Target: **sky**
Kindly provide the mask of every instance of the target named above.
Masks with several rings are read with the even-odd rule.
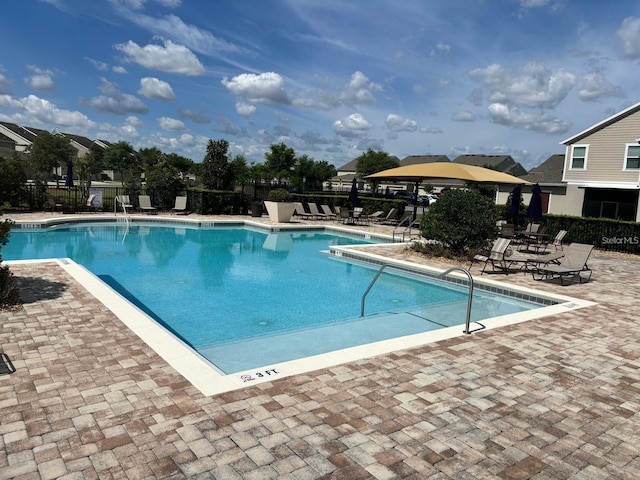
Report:
[[[460,154],[508,154],[529,170],[554,154],[564,153],[563,140],[640,101],[640,2],[636,0],[293,0],[22,0],[3,2],[0,29],[0,121],[117,142],[127,141],[137,149],[153,147],[201,162],[209,140],[228,140],[230,156],[243,155],[249,163],[261,163],[271,144],[282,142],[317,161],[327,161],[338,168],[372,148],[403,158],[409,155],[445,155],[452,160]]]

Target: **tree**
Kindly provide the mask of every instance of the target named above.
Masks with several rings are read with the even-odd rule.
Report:
[[[166,157],[162,151],[156,147],[149,148],[141,148],[138,152],[142,161],[142,165],[145,171],[149,168],[153,167],[161,161]]]
[[[6,203],[17,206],[25,194],[25,185],[28,177],[24,171],[18,152],[14,152],[10,157],[6,158],[0,157],[0,206]]]
[[[493,200],[473,190],[451,189],[442,194],[436,203],[430,206],[421,223],[421,235],[425,238],[439,241],[455,255],[464,256],[470,249],[478,249],[486,247],[490,241],[496,238],[498,231],[496,224],[499,217],[498,210]]]
[[[179,155],[175,153],[171,153],[166,155],[167,161],[181,173],[184,178],[188,173],[194,173],[193,168],[195,164],[192,160],[186,157]]]
[[[14,305],[20,302],[17,285],[15,278],[7,265],[2,265],[2,257],[0,254],[0,306],[9,305]],[[10,235],[10,230],[13,223],[11,220],[5,220],[0,223],[0,248],[5,245]],[[0,209],[0,215],[2,215],[2,211]]]
[[[75,150],[71,145],[69,138],[60,134],[52,134],[45,131],[41,131],[28,148],[30,162],[34,172],[38,175],[35,180],[38,183],[44,179],[43,173],[49,177],[54,170],[67,163],[75,154]],[[56,175],[56,182],[59,180]]]
[[[281,184],[283,179],[289,179],[296,161],[296,157],[294,149],[286,146],[283,142],[276,144],[272,144],[270,147],[270,152],[265,153],[265,168],[272,178],[276,178],[279,186]]]
[[[229,142],[223,139],[214,141],[210,139],[207,146],[207,151],[201,166],[201,170],[202,180],[205,188],[217,190],[230,190],[232,186],[231,166],[227,154]]]
[[[146,183],[147,189],[154,199],[154,203],[161,208],[169,209],[174,205],[175,199],[184,189],[184,183],[180,176],[179,170],[172,165],[167,159],[163,159],[156,164],[149,167],[146,172]]]
[[[291,184],[298,189],[305,191],[317,191],[322,190],[323,183],[335,175],[335,167],[329,164],[325,161],[317,162],[305,154],[297,158],[296,163],[291,176]]]
[[[105,151],[104,158],[105,166],[114,170],[120,173],[122,177],[122,182],[125,189],[131,196],[139,193],[141,184],[140,176],[143,170],[142,159],[128,142],[122,141],[111,146]]]
[[[386,152],[382,151],[376,151],[369,149],[357,158],[356,171],[360,178],[364,178],[369,175],[388,169],[398,167],[399,165],[399,161],[391,156]],[[379,181],[370,181],[374,195],[377,191]]]
[[[231,163],[231,172],[232,180],[234,185],[240,185],[242,190],[243,190],[246,183],[251,180],[251,173],[250,169],[247,164],[244,156],[240,155],[236,155],[233,159]]]
[[[103,169],[103,165],[101,160],[97,158],[93,151],[90,151],[82,157],[76,158],[76,172],[80,181],[81,187],[83,190],[83,197],[88,198],[93,176],[99,174]]]

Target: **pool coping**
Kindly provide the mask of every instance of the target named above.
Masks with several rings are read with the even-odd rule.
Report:
[[[248,386],[398,351],[417,347],[443,340],[465,335],[460,325],[334,351],[290,361],[277,363],[232,374],[225,374],[172,333],[163,327],[87,269],[68,258],[53,259],[12,261],[3,262],[9,264],[55,262],[90,293],[110,310],[130,329],[204,395],[214,395],[244,388]],[[525,287],[510,285],[488,279],[477,280],[474,276],[474,285],[483,285],[484,289],[495,289],[515,291],[520,295],[553,300],[559,302],[528,311],[483,320],[484,331],[595,305],[593,302],[562,295],[547,293]],[[379,245],[361,245],[330,247],[330,253],[338,257],[380,264],[388,264],[398,268],[435,277],[445,270],[386,257],[366,251]],[[256,227],[262,230],[278,231],[289,230],[336,231],[353,235],[356,231],[328,226],[281,225],[273,226],[247,221],[224,221],[206,222],[195,220],[188,223],[200,226],[232,225]],[[454,271],[447,280],[459,283],[466,281],[466,276]],[[386,237],[368,232],[360,232],[363,238]],[[75,219],[57,223],[44,221],[48,225],[62,223],[76,223]]]

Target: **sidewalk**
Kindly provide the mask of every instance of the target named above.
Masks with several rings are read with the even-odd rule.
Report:
[[[25,264],[13,267],[25,302],[21,310],[0,312],[0,344],[16,366],[18,372],[0,377],[0,478],[229,479],[570,479],[640,479],[640,335],[636,319],[640,306],[637,290],[640,258],[594,252],[589,263],[594,272],[591,283],[561,287],[558,282],[535,282],[525,274],[492,274],[493,279],[594,301],[596,306],[470,335],[255,386],[213,397],[203,396],[121,323],[114,315],[53,263],[42,266]],[[397,246],[380,247],[379,253],[445,268],[451,265],[412,256]]]

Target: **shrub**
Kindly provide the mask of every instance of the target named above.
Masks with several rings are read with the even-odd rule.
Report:
[[[498,211],[493,200],[475,191],[458,189],[452,189],[443,194],[436,203],[432,205],[422,219],[421,224],[421,235],[426,238],[439,241],[455,255],[465,256],[468,251],[487,247],[493,239],[497,238],[498,230],[496,224],[498,218]]]
[[[271,190],[268,195],[268,200],[274,202],[290,202],[290,194],[287,190],[280,188],[276,188],[278,189]]]
[[[19,303],[19,299],[16,281],[8,266],[4,265],[0,267],[0,307],[10,305],[14,305]],[[6,220],[0,223],[0,247],[5,244],[10,234],[10,230],[12,222],[10,220]],[[0,254],[0,263],[2,262],[2,258]]]

